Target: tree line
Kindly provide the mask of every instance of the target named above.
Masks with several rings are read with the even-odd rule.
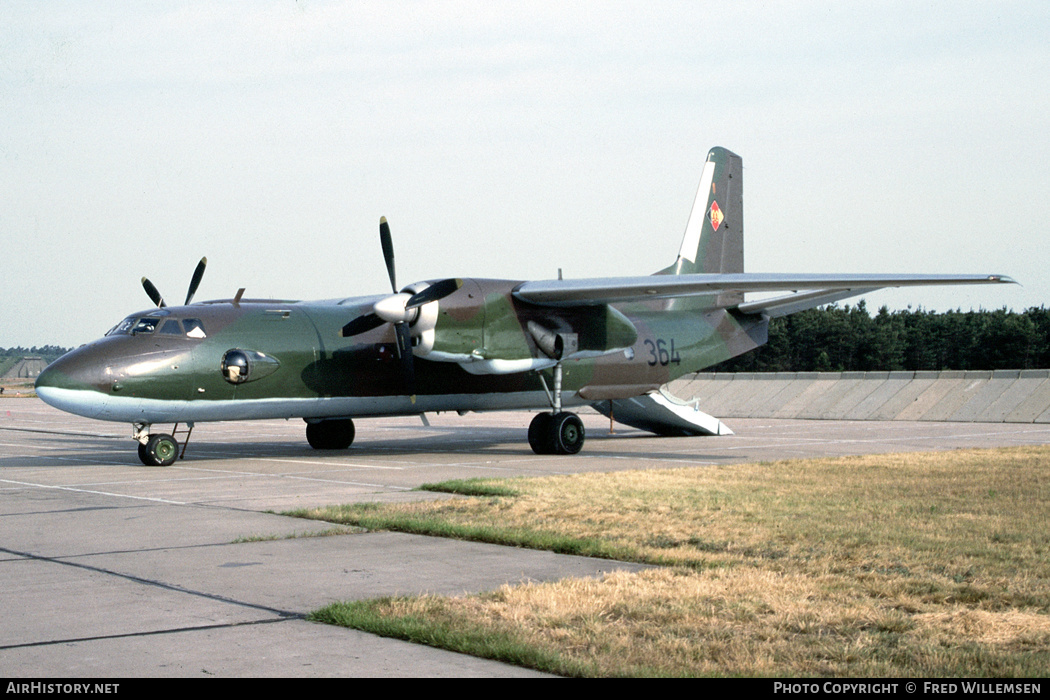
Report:
[[[854,306],[829,306],[775,319],[770,322],[768,343],[756,350],[713,367],[709,371],[771,372],[780,371],[889,371],[1033,369],[1050,368],[1050,309],[1033,307],[1021,312],[1007,310],[951,311],[940,313],[921,309],[890,311],[884,306],[872,317],[862,300]]]

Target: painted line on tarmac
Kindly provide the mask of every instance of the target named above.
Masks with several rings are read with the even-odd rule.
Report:
[[[197,471],[215,474],[217,476],[198,477],[194,479],[184,479],[189,481],[196,480],[239,478],[284,479],[375,488],[385,488],[389,489],[411,491],[414,487],[405,487],[376,483],[307,476],[290,473],[280,473],[276,474],[263,472],[255,472],[239,470],[227,470],[181,466],[177,469]],[[337,467],[342,465],[330,463],[324,463],[330,467]]]
[[[175,505],[189,505],[184,502],[175,501],[164,499],[139,496],[87,489],[62,486],[49,485],[30,482],[23,482],[5,479],[0,479],[0,483],[26,487],[57,490],[114,497]]]
[[[231,459],[248,459],[253,461],[298,464],[346,468],[387,470],[402,471],[405,467],[397,467],[333,461],[311,460],[300,458],[261,457],[254,453],[233,452],[220,450],[211,450],[206,453],[212,456]]]
[[[124,439],[128,436],[122,436],[103,434],[91,432],[65,431],[45,429],[0,426],[0,430],[19,432],[25,432],[82,437],[88,437],[112,439]]]

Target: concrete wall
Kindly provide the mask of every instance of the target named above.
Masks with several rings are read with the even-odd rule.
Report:
[[[1050,370],[1003,370],[995,371],[792,373],[700,373],[677,380],[669,385],[669,392],[682,399],[699,401],[700,410],[720,418],[803,418],[822,419],[1050,423]]]

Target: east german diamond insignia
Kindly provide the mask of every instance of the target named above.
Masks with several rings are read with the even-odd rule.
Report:
[[[710,208],[709,215],[713,230],[717,231],[724,217],[716,201],[713,201]]]

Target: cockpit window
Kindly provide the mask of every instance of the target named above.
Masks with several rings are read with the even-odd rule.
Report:
[[[125,335],[129,333],[135,322],[135,318],[131,317],[125,319],[115,326],[105,334],[108,336],[115,335]]]
[[[137,321],[130,331],[132,335],[141,334],[151,334],[155,331],[159,321],[157,318],[145,317],[137,320]]]
[[[106,333],[107,336],[118,335],[128,335],[151,334],[157,332],[162,335],[181,336],[198,339],[207,337],[200,319],[185,319],[181,320],[171,318],[165,319],[151,314],[150,316],[140,317],[129,317],[125,319]]]
[[[160,326],[159,333],[163,335],[182,335],[183,332],[181,323],[176,319],[168,319]]]

